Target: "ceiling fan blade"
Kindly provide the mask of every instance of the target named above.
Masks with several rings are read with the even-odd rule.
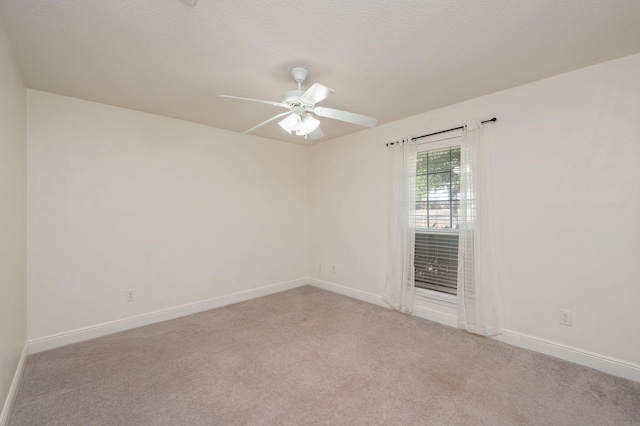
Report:
[[[317,128],[317,129],[307,135],[313,140],[316,140],[321,138],[324,137],[324,133],[322,131],[320,127]]]
[[[291,114],[291,110],[286,112],[282,113],[270,118],[267,120],[243,132],[245,134],[246,134],[270,122],[285,115]]]
[[[376,118],[354,113],[335,109],[331,108],[321,107],[315,107],[313,112],[319,116],[334,119],[351,123],[367,127],[373,127],[378,123]]]
[[[270,105],[275,106],[288,108],[288,106],[284,104],[281,103],[262,100],[234,96],[224,95],[216,95],[219,97],[234,99],[244,100],[249,101],[261,103]]]
[[[300,96],[300,100],[305,103],[310,105],[314,105],[319,102],[325,99],[335,92],[334,90],[330,88],[319,83],[315,83]]]

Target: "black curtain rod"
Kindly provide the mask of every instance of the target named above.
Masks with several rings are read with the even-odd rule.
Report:
[[[464,126],[460,126],[458,127],[449,129],[432,133],[416,137],[413,137],[412,140],[416,140],[422,138],[431,136],[456,130],[459,130],[464,129]],[[483,124],[489,122],[493,122],[497,121],[497,117],[493,117],[493,118],[486,120],[482,121],[481,124]]]

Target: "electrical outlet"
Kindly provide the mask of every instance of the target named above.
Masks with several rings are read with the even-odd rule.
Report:
[[[322,266],[321,262],[318,266],[318,271],[321,272],[322,272]]]
[[[572,325],[572,315],[571,311],[567,310],[560,310],[559,313],[560,311],[559,323],[563,325],[570,326]]]
[[[336,266],[334,265],[330,266],[332,267],[332,273],[336,273]]]
[[[128,289],[126,290],[125,291],[125,301],[127,302],[131,302],[135,300],[135,289]]]

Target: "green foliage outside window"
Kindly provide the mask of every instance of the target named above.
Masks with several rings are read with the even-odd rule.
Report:
[[[417,159],[416,195],[417,205],[417,228],[458,229],[457,219],[460,185],[459,173],[460,163],[460,147],[420,153]]]

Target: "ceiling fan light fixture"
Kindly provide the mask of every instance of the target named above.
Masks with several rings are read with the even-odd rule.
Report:
[[[304,127],[301,116],[296,113],[292,113],[286,117],[278,123],[287,133],[291,134],[292,132],[296,132],[300,131]]]
[[[320,122],[310,114],[301,115],[297,113],[292,113],[278,123],[288,134],[294,133],[299,136],[305,136],[314,131],[319,127]]]
[[[278,123],[279,126],[288,133],[291,134],[292,130],[288,127],[286,123],[286,119],[284,119],[279,122]]]
[[[334,93],[334,90],[319,83],[315,83],[304,92],[300,86],[308,76],[309,72],[305,67],[295,67],[291,70],[291,74],[298,86],[296,90],[291,90],[284,93],[281,102],[276,102],[226,95],[217,95],[221,97],[255,102],[284,108],[288,111],[274,116],[250,128],[243,133],[249,133],[281,117],[285,117],[278,122],[279,126],[289,134],[294,133],[299,136],[310,137],[315,140],[325,136],[319,126],[320,122],[311,113],[319,117],[324,117],[366,127],[374,127],[377,123],[377,119],[359,114],[316,105]]]
[[[319,127],[320,122],[312,116],[310,114],[306,114],[302,120],[302,125],[300,129],[295,133],[298,135],[305,136],[314,131]]]
[[[293,113],[286,117],[284,121],[288,128],[292,131],[298,131],[303,125],[302,120],[300,115],[296,113]]]

